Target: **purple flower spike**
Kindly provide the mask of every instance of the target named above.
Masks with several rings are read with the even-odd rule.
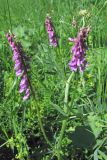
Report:
[[[79,66],[80,73],[81,72],[83,72],[85,70],[87,63],[85,56],[86,57],[87,44],[86,46],[86,40],[88,36],[88,34],[90,30],[90,28],[88,27],[83,27],[85,28],[81,28],[77,36],[77,38],[69,38],[69,41],[74,43],[74,46],[72,48],[71,53],[73,53],[73,55],[72,59],[69,64],[69,65],[71,69],[71,70],[76,72]]]
[[[27,89],[25,93],[25,97],[24,95],[23,100],[27,100],[29,98],[30,94],[30,89]]]
[[[30,92],[28,78],[27,72],[29,68],[29,65],[27,62],[28,62],[28,57],[24,54],[22,46],[20,43],[16,43],[15,40],[15,39],[14,35],[8,34],[6,36],[11,48],[13,52],[13,59],[15,63],[14,67],[15,73],[16,71],[16,76],[19,77],[20,75],[21,79],[19,90],[19,92],[22,93],[24,92],[25,94],[23,98],[23,100],[27,100],[30,96]],[[28,65],[26,65],[27,63]]]
[[[45,22],[46,29],[48,34],[49,42],[50,40],[50,45],[56,47],[58,46],[58,40],[56,36],[53,24],[51,20],[51,19],[52,18],[47,16]]]

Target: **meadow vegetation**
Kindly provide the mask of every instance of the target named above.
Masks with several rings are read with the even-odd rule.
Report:
[[[83,160],[107,160],[107,81],[107,0],[17,0],[0,0],[0,160]],[[30,68],[28,70],[28,82],[30,90],[30,96],[28,100],[23,100],[24,93],[19,94],[19,88],[21,77],[17,77],[14,69],[13,52],[6,37],[7,33],[15,36],[17,41],[23,46],[24,53],[28,56]],[[84,71],[72,71],[69,64],[72,58],[71,48],[74,46],[73,42],[68,41],[69,37],[75,38],[78,34],[79,30],[84,27],[89,27],[90,30],[87,36],[86,42],[87,44],[86,56],[87,64]],[[54,27],[58,42],[58,47],[51,46],[48,36],[45,24],[46,16],[50,16]]]

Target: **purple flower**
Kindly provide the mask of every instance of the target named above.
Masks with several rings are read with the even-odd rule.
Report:
[[[15,62],[14,69],[16,73],[16,76],[19,77],[20,75],[21,79],[19,90],[20,93],[24,92],[25,94],[23,98],[23,100],[27,100],[30,96],[30,92],[28,78],[27,72],[29,68],[28,59],[28,57],[24,54],[22,46],[20,43],[16,43],[15,40],[15,36],[10,34],[7,34],[6,36],[11,48],[13,52],[13,59]]]
[[[55,32],[53,24],[51,20],[51,19],[52,18],[47,16],[45,22],[46,29],[48,34],[49,42],[50,40],[50,45],[56,47],[58,46],[58,42]]]
[[[72,59],[69,64],[70,67],[72,71],[77,71],[78,67],[80,71],[83,72],[85,70],[87,63],[85,56],[86,57],[87,44],[86,46],[86,40],[88,36],[88,34],[90,30],[90,28],[88,27],[83,27],[85,28],[81,28],[77,36],[77,38],[69,38],[69,42],[70,41],[74,43],[74,46],[72,48],[71,53],[73,53],[73,55]]]

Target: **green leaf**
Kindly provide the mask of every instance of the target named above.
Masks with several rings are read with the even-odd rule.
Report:
[[[75,147],[76,146],[78,148],[85,148],[86,149],[95,145],[96,142],[94,134],[92,133],[91,132],[89,127],[82,126],[78,126],[77,128],[76,126],[75,132],[73,132],[71,136],[72,140],[72,141]]]
[[[58,112],[64,116],[67,116],[67,114],[57,105],[51,102],[51,104]]]
[[[103,154],[105,153],[99,150],[98,151],[98,152],[101,156],[103,158],[106,160],[107,160],[107,155]]]
[[[88,116],[88,121],[91,128],[96,138],[98,137],[102,130],[101,121],[100,123],[100,118],[96,115],[92,114],[94,113],[89,113],[91,114]]]

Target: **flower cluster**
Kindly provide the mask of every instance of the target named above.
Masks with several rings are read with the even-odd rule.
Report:
[[[73,54],[73,56],[71,62],[70,61],[69,65],[72,71],[77,71],[77,70],[79,66],[79,69],[82,73],[86,67],[87,62],[85,56],[86,58],[86,52],[87,48],[86,41],[88,34],[90,30],[90,28],[88,27],[83,27],[85,28],[81,28],[77,36],[77,38],[69,38],[69,42],[70,41],[74,43],[74,45],[71,51]]]
[[[16,43],[15,40],[15,36],[10,34],[7,34],[6,36],[11,48],[13,52],[13,59],[15,62],[14,71],[15,69],[16,75],[18,78],[20,75],[21,79],[19,90],[20,93],[24,92],[25,94],[23,98],[23,100],[27,100],[30,96],[30,92],[28,78],[27,72],[29,68],[29,66],[30,65],[25,65],[25,61],[26,63],[27,64],[28,59],[26,55],[24,54],[22,46],[20,43]]]
[[[54,46],[55,47],[59,46],[58,45],[58,42],[55,32],[53,24],[51,20],[51,17],[47,16],[45,22],[46,30],[47,30],[50,43],[50,45]]]

